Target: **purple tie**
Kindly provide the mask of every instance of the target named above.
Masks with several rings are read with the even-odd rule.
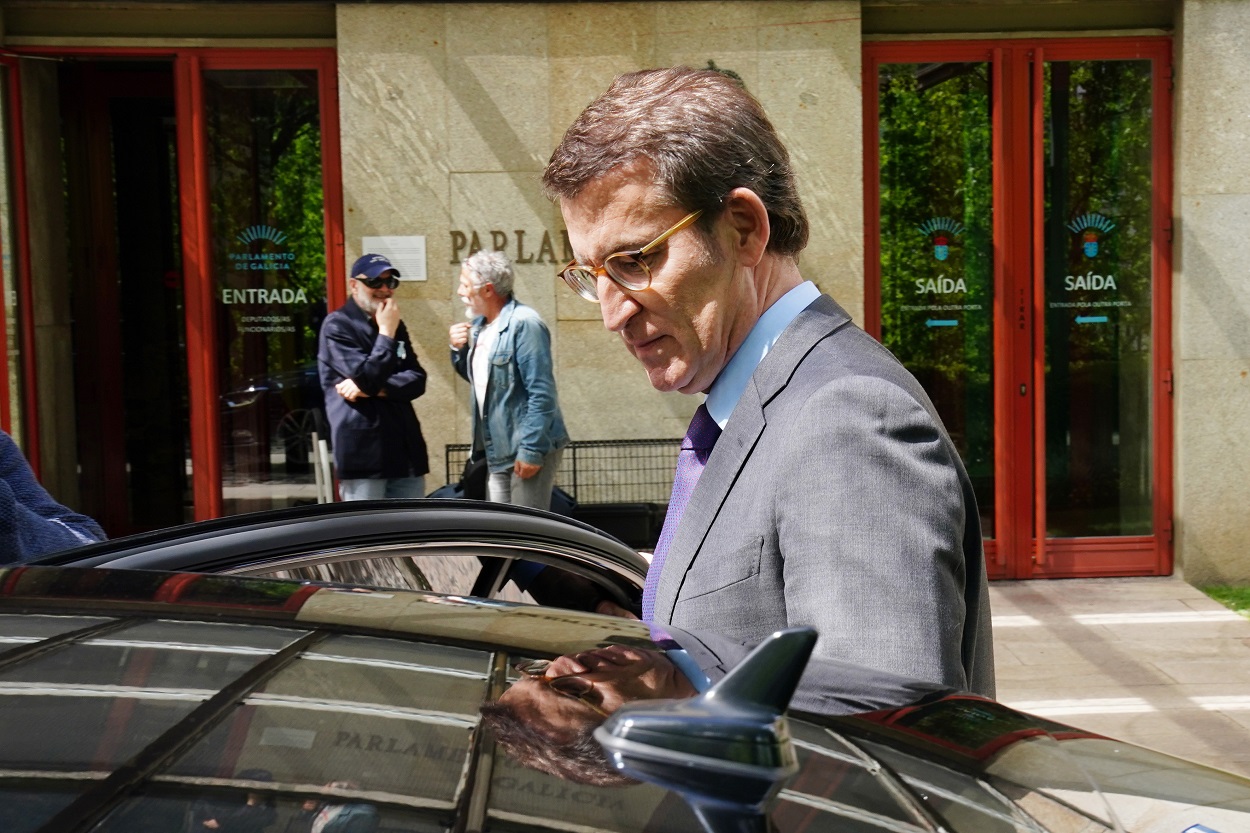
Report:
[[[690,497],[721,432],[720,428],[710,415],[705,405],[699,405],[680,447],[671,496],[662,530],[645,579],[642,603],[642,620],[651,623],[654,618],[655,596],[659,578],[673,538]]]

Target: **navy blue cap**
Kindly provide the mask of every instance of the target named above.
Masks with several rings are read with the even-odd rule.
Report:
[[[362,276],[366,278],[376,278],[388,271],[395,271],[395,277],[400,277],[400,273],[384,255],[370,253],[363,255],[354,262],[350,275],[354,279]]]

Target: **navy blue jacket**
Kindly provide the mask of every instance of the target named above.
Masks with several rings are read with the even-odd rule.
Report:
[[[394,339],[380,334],[374,321],[350,297],[344,305],[327,316],[320,329],[318,360],[337,474],[340,479],[393,478],[425,475],[429,470],[427,448],[411,402],[425,392],[427,375],[419,363],[404,323],[400,322]],[[334,388],[344,378],[351,378],[367,396],[349,403]]]
[[[24,455],[9,435],[0,431],[0,564],[22,562],[38,556],[105,539],[105,535],[97,523],[89,517],[76,513],[56,502],[37,481]]]

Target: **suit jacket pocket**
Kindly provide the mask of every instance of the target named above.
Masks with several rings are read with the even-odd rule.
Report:
[[[757,576],[760,572],[764,538],[758,537],[729,552],[718,552],[704,545],[690,567],[678,596],[678,600],[692,599],[719,591]]]

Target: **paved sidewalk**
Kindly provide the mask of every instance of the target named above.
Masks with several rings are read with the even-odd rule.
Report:
[[[1217,603],[1177,577],[991,582],[998,698],[1006,704],[1083,728],[1250,776],[1250,621]]]

